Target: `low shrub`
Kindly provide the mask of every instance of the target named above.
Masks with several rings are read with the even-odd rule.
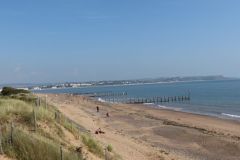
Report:
[[[9,96],[14,94],[27,93],[31,93],[29,91],[22,89],[17,89],[10,87],[3,87],[1,93],[3,96]]]
[[[36,102],[36,98],[33,94],[27,93],[20,93],[18,94],[14,94],[9,96],[10,98],[17,99],[27,102],[34,103]]]
[[[107,148],[108,151],[111,152],[113,151],[113,149],[111,145],[108,145]]]

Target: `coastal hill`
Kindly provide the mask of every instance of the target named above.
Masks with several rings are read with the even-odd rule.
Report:
[[[172,77],[152,78],[137,79],[127,80],[110,80],[96,81],[76,82],[70,82],[56,83],[36,84],[10,84],[0,85],[0,89],[2,85],[3,86],[9,86],[26,89],[31,90],[51,89],[62,88],[75,88],[80,87],[99,86],[104,86],[123,85],[129,85],[140,84],[159,83],[170,83],[185,82],[204,81],[209,81],[228,80],[233,80],[238,78],[232,78],[226,77],[219,75],[214,75],[212,76],[187,76],[179,77],[181,76]]]

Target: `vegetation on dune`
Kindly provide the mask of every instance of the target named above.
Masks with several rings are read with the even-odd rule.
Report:
[[[79,129],[78,129],[76,125],[67,118],[60,113],[56,112],[55,115],[55,117],[58,123],[60,124],[71,133],[72,133],[75,138],[78,139],[79,139],[80,135]]]
[[[31,115],[30,117],[31,110],[32,112],[32,107],[26,103],[22,101],[18,100],[10,99],[0,99],[0,123],[5,123],[9,122],[13,120],[13,118],[20,118],[25,121],[30,121]]]
[[[60,146],[62,146],[63,160],[80,160],[84,159],[81,151],[78,151],[79,146],[74,146],[70,144],[65,136],[66,131],[73,135],[76,140],[80,140],[90,152],[102,158],[104,157],[104,150],[102,146],[89,135],[86,134],[79,130],[79,126],[59,112],[56,107],[44,104],[38,103],[39,99],[31,93],[15,91],[14,89],[5,88],[4,91],[0,97],[0,136],[1,136],[3,152],[9,157],[22,160],[40,160],[44,159],[46,160],[61,159]],[[111,152],[113,147],[109,144],[107,151]],[[14,127],[11,127],[12,123]],[[78,138],[82,137],[82,139]]]
[[[44,159],[49,160],[56,159],[60,159],[60,147],[62,144],[63,148],[62,152],[63,154],[64,160],[79,160],[83,159],[81,154],[77,152],[73,149],[74,147],[69,144],[65,138],[62,128],[65,126],[55,120],[54,114],[56,109],[52,107],[47,109],[45,107],[41,106],[36,107],[34,103],[32,103],[26,99],[29,99],[34,95],[28,94],[25,95],[25,101],[18,99],[13,99],[19,95],[17,93],[14,97],[12,96],[4,96],[0,97],[0,127],[2,134],[2,145],[3,151],[7,156],[18,159],[25,160],[40,160]],[[35,113],[36,122],[37,130],[34,130],[34,113]],[[15,124],[12,130],[11,128],[11,123]],[[76,130],[75,126],[71,126],[72,130]]]
[[[82,135],[82,139],[83,143],[87,146],[89,151],[91,151],[91,152],[96,154],[101,157],[105,156],[104,155],[104,153],[103,149],[94,139],[87,135]]]
[[[10,98],[17,99],[27,102],[35,103],[36,99],[36,98],[33,94],[27,93],[20,93],[18,94],[13,94],[9,96]]]
[[[47,110],[42,107],[35,107],[28,103],[21,100],[11,99],[12,98],[2,99],[1,97],[0,102],[0,123],[6,123],[11,121],[18,120],[19,122],[23,122],[29,124],[29,125],[33,123],[33,111],[34,109],[36,113],[36,117],[41,121],[49,121],[49,122],[54,120],[54,115],[51,111]]]
[[[60,148],[58,144],[42,136],[35,134],[30,134],[24,130],[16,129],[13,133],[13,144],[11,145],[4,143],[4,146],[3,146],[5,153],[11,157],[18,159],[27,160],[47,160],[60,159]],[[77,160],[81,159],[81,155],[79,155],[76,153],[71,153],[70,151],[64,150],[63,152],[64,158],[64,160]],[[5,139],[7,139],[7,135],[5,135]]]
[[[107,148],[108,151],[111,152],[113,151],[113,149],[111,145],[108,145]]]
[[[4,88],[2,94],[0,98],[0,126],[2,137],[2,145],[3,151],[7,156],[18,159],[25,160],[45,160],[60,159],[61,154],[60,151],[60,146],[63,145],[62,154],[65,160],[79,160],[83,159],[81,154],[70,148],[75,148],[69,144],[65,138],[62,128],[67,126],[65,121],[65,126],[55,120],[54,114],[56,110],[54,107],[48,109],[42,106],[36,106],[33,102],[37,99],[31,94],[26,92],[20,93],[14,89]],[[34,128],[34,123],[36,123],[37,129],[35,132]],[[14,129],[11,129],[11,123],[15,124],[14,125]],[[71,125],[72,130],[76,130],[75,126]]]

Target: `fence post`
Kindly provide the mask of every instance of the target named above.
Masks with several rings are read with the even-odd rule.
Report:
[[[10,139],[10,144],[13,145],[13,128],[14,130],[13,122],[11,122],[11,126]]]
[[[103,149],[105,150],[105,160],[108,160],[107,149],[108,148]]]
[[[0,155],[4,154],[2,144],[2,132],[0,127]]]
[[[55,112],[55,119],[57,122],[61,124],[61,116],[59,112]]]
[[[38,106],[38,98],[36,98],[35,101],[35,106]]]
[[[33,111],[34,125],[34,129],[35,133],[37,129],[37,123],[36,125],[37,122],[36,117],[36,113],[34,108],[33,107]]]
[[[47,109],[47,94],[45,97],[45,109]]]
[[[55,120],[57,120],[58,116],[56,111],[55,114]]]
[[[63,150],[61,145],[60,148],[60,160],[63,160]]]
[[[41,105],[41,98],[39,96],[39,108]]]

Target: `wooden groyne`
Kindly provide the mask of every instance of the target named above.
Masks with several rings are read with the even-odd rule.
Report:
[[[98,94],[94,94],[94,96],[90,96],[96,98],[100,98],[105,101],[109,102],[113,102],[131,104],[136,104],[153,103],[162,103],[179,102],[190,101],[191,99],[190,94],[182,96],[156,96],[149,98],[134,98],[128,97],[128,96],[127,92],[124,92],[120,93],[112,93]]]
[[[105,93],[97,93],[93,95],[96,97],[118,97],[127,96],[128,95],[127,92],[123,92],[115,93],[111,92],[107,92]]]
[[[175,96],[171,97],[160,97],[144,98],[130,98],[126,100],[128,101],[125,101],[125,103],[130,104],[137,104],[152,103],[163,103],[178,102],[190,101],[191,100],[190,96]]]

